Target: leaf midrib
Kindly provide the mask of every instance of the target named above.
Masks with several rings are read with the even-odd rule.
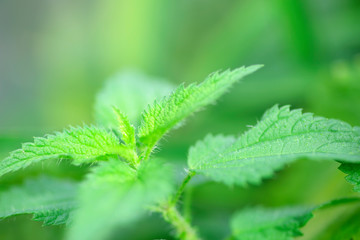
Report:
[[[227,151],[224,151],[224,157],[220,158],[222,159],[231,154],[238,152],[243,151],[257,145],[257,144],[270,143],[280,140],[284,140],[288,138],[305,135],[309,134],[324,133],[335,134],[340,132],[337,132],[332,132],[328,130],[324,130],[326,131],[319,131],[303,132],[295,134],[284,136],[282,136],[268,140],[259,140],[256,142],[239,148],[234,146],[236,145],[237,140],[229,147]],[[220,160],[218,161],[207,161],[209,162],[201,165],[203,166],[215,164],[222,163],[226,163]],[[262,155],[264,156],[251,157],[253,158],[257,158],[270,156],[272,155]],[[203,163],[207,156],[204,156],[202,160],[199,161],[199,163]],[[347,141],[333,141],[335,142],[327,143],[328,144],[329,144],[337,142],[347,142]],[[243,159],[249,159],[247,158],[240,158],[242,159],[232,160],[230,161],[237,161]],[[341,132],[352,133],[354,132],[352,131],[341,131]],[[305,154],[313,153],[317,153],[316,150],[312,152],[308,152]],[[235,147],[237,151],[230,151],[234,149]],[[353,141],[349,141],[348,142],[353,143],[355,142]],[[280,154],[276,156],[285,156]],[[325,145],[321,145],[322,148]],[[295,154],[299,154],[301,153],[297,153]],[[360,137],[358,137],[359,139],[356,140],[360,139]]]

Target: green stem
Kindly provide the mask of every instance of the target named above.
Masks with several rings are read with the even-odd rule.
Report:
[[[197,234],[196,230],[188,223],[178,211],[175,206],[170,206],[167,208],[163,209],[162,213],[165,220],[167,221],[175,227],[177,237],[182,240],[199,240],[201,239]]]
[[[176,206],[176,205],[182,194],[187,184],[192,178],[195,174],[195,172],[189,171],[183,181],[178,190],[170,202],[170,206]]]
[[[183,240],[200,240],[200,237],[198,236],[196,231],[191,225],[179,212],[176,207],[177,204],[187,184],[196,173],[189,171],[183,181],[178,190],[168,203],[158,208],[162,214],[165,220],[171,224],[175,228],[177,237]]]
[[[192,218],[191,214],[191,210],[192,192],[192,187],[188,187],[184,192],[184,198],[183,203],[184,201],[183,208],[183,214],[185,219],[190,223],[191,223]]]

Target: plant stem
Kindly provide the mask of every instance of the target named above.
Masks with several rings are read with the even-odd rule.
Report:
[[[196,231],[191,225],[179,212],[176,207],[177,203],[181,196],[187,184],[195,174],[194,172],[188,171],[188,172],[182,183],[177,191],[171,200],[165,205],[159,208],[161,213],[162,213],[165,220],[171,224],[172,224],[176,231],[176,234],[179,239],[186,240],[200,240],[200,237],[198,236]]]
[[[162,213],[165,220],[172,224],[176,231],[176,234],[179,239],[184,240],[199,240],[201,239],[197,234],[196,230],[188,223],[178,211],[175,206],[170,206],[164,209],[163,209]]]
[[[184,197],[183,203],[184,201],[183,208],[183,215],[186,221],[188,221],[190,224],[192,219],[191,213],[191,209],[192,193],[192,187],[188,187],[184,192]]]
[[[194,172],[190,171],[189,170],[186,176],[183,181],[178,190],[170,202],[170,206],[176,206],[176,205],[182,194],[187,184],[192,178],[195,174]]]

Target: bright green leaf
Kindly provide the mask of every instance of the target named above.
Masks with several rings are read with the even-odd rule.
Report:
[[[79,164],[97,159],[105,159],[107,155],[111,155],[118,154],[125,158],[129,155],[128,150],[119,144],[119,141],[114,134],[101,128],[84,126],[84,127],[71,128],[62,132],[58,132],[54,135],[48,135],[43,138],[35,138],[33,143],[27,143],[23,144],[21,149],[16,150],[10,153],[10,156],[1,161],[0,162],[0,176],[12,171],[15,171],[28,166],[33,163],[48,159],[57,159],[68,158],[73,159],[75,164]]]
[[[205,106],[213,103],[231,87],[236,82],[245,76],[250,74],[262,67],[259,65],[255,65],[248,67],[242,67],[232,71],[228,70],[220,73],[216,72],[207,77],[205,81],[200,84],[192,84],[187,87],[181,86],[176,89],[173,93],[150,106],[147,109],[143,114],[143,120],[140,126],[138,135],[141,141],[148,146],[150,150],[154,147],[158,140],[168,131],[180,123],[180,122],[191,114],[199,110]]]
[[[80,210],[74,215],[74,220],[68,233],[67,239],[72,240],[91,240],[106,239],[111,233],[114,228],[124,226],[131,223],[139,218],[144,214],[147,207],[160,201],[164,201],[172,193],[174,184],[172,177],[172,170],[156,161],[147,162],[141,165],[137,171],[124,162],[114,160],[107,162],[103,162],[89,175],[88,179],[82,186],[80,193]]]
[[[124,71],[111,78],[97,96],[95,104],[95,115],[96,121],[106,127],[110,127],[114,129],[118,128],[118,123],[116,117],[113,113],[113,106],[117,107],[123,113],[129,117],[129,120],[137,126],[140,120],[141,114],[145,107],[156,99],[164,96],[171,92],[174,87],[173,85],[161,79],[149,77],[141,73],[134,71]]]
[[[264,178],[272,176],[274,171],[280,169],[285,165],[299,158],[326,159],[333,159],[351,163],[360,162],[360,133],[356,127],[354,128],[348,124],[338,120],[315,117],[310,113],[303,114],[300,109],[290,111],[289,106],[281,107],[275,106],[267,111],[259,123],[238,138],[231,137],[215,136],[210,135],[190,149],[188,163],[191,170],[197,173],[206,175],[216,181],[224,182],[228,184],[233,184],[246,185],[247,183],[258,184]]]
[[[135,130],[134,126],[130,123],[126,115],[121,112],[118,108],[114,107],[114,113],[116,114],[118,122],[118,129],[120,130],[122,141],[123,141],[125,145],[123,146],[127,149],[126,152],[126,159],[134,166],[138,166],[139,162],[137,151],[135,134]]]
[[[119,110],[118,108],[114,107],[114,113],[116,114],[118,122],[118,127],[122,136],[122,140],[124,141],[125,145],[135,149],[136,145],[135,133],[135,129],[133,125],[131,125],[126,115]]]
[[[66,223],[72,210],[77,206],[75,198],[77,190],[77,183],[43,176],[32,180],[28,180],[22,185],[12,187],[5,191],[0,192],[0,218],[4,218],[16,215],[25,214],[33,214],[33,220],[39,221],[43,221],[45,225],[54,225]]]

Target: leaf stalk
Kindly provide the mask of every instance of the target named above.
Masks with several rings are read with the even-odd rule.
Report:
[[[196,173],[190,170],[187,170],[187,174],[179,188],[174,196],[170,201],[170,206],[176,206],[176,205],[180,198],[185,188],[188,183],[192,178],[195,174]]]

